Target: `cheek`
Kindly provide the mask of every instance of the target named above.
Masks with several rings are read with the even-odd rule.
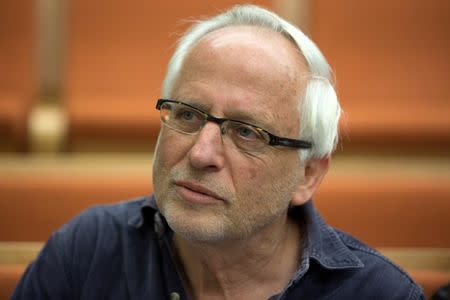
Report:
[[[162,164],[167,165],[167,164],[171,165],[175,163],[184,157],[187,153],[188,145],[183,144],[183,139],[174,135],[175,134],[171,131],[168,130],[161,133],[158,142],[155,153],[155,163],[160,165]],[[176,144],[176,147],[172,146]]]
[[[249,168],[248,172],[249,176],[248,174],[249,180],[251,180],[252,181],[256,179],[259,173],[258,170],[258,168],[253,166]]]
[[[253,159],[250,161],[247,160],[239,161],[236,165],[242,166],[233,172],[239,182],[245,182],[251,186],[255,186],[264,182],[273,180],[273,175],[277,173],[278,169],[280,168],[279,161],[273,158],[266,157],[265,159]]]
[[[258,193],[258,191],[262,191],[266,186],[270,184],[273,178],[272,173],[267,171],[267,168],[262,166],[258,164],[251,164],[244,167],[240,168],[236,170],[234,178],[235,185],[238,190],[243,191],[254,193]],[[255,192],[255,188],[259,190]]]
[[[185,151],[186,148],[181,142],[182,139],[178,138],[173,134],[169,131],[165,131],[160,134],[157,145],[155,149],[152,172],[153,184],[154,190],[156,194],[160,193],[164,193],[168,187],[168,183],[170,179],[169,175],[172,168],[180,162],[186,154]],[[173,147],[174,143],[178,146]]]
[[[298,181],[299,163],[299,157],[296,151],[291,151],[287,152],[276,153],[271,160],[267,162],[261,170],[256,170],[255,177],[258,177],[261,181],[271,186],[275,189],[284,188],[282,187],[290,188],[294,182]]]

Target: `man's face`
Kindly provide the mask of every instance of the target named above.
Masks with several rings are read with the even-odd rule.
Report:
[[[267,146],[262,152],[245,152],[236,147],[228,136],[221,136],[219,125],[208,121],[197,135],[184,134],[162,126],[156,150],[153,171],[153,184],[158,206],[173,230],[187,239],[209,241],[244,239],[285,221],[287,208],[298,185],[303,180],[303,173],[297,150],[293,149]],[[300,55],[290,41],[280,35],[264,29],[240,26],[221,29],[207,35],[194,48],[187,57],[172,94],[171,98],[194,106],[217,117],[233,119],[251,123],[280,136],[298,138],[299,120],[298,105],[301,92],[300,83],[306,69]]]

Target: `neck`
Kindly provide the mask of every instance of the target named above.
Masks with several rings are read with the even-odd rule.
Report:
[[[286,216],[282,221],[267,228],[245,240],[203,242],[187,240],[177,235],[174,236],[174,243],[183,268],[187,289],[193,299],[266,299],[273,295],[281,292],[291,279],[297,269],[301,254],[300,243],[300,232],[298,224],[288,220]]]

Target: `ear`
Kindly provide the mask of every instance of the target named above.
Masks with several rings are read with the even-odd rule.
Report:
[[[319,186],[324,177],[328,170],[330,162],[330,156],[325,157],[320,159],[311,159],[306,163],[304,171],[304,175],[302,179],[299,183],[296,191],[292,199],[291,204],[294,205],[302,205],[306,203],[312,196]]]

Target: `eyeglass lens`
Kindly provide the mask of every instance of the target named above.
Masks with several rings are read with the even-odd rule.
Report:
[[[161,119],[166,126],[180,132],[191,134],[198,133],[207,121],[208,115],[200,111],[180,103],[165,103],[160,107]],[[221,133],[231,138],[234,144],[241,149],[254,151],[259,150],[267,144],[269,137],[266,137],[264,132],[253,126],[236,121],[227,120],[221,124]]]

